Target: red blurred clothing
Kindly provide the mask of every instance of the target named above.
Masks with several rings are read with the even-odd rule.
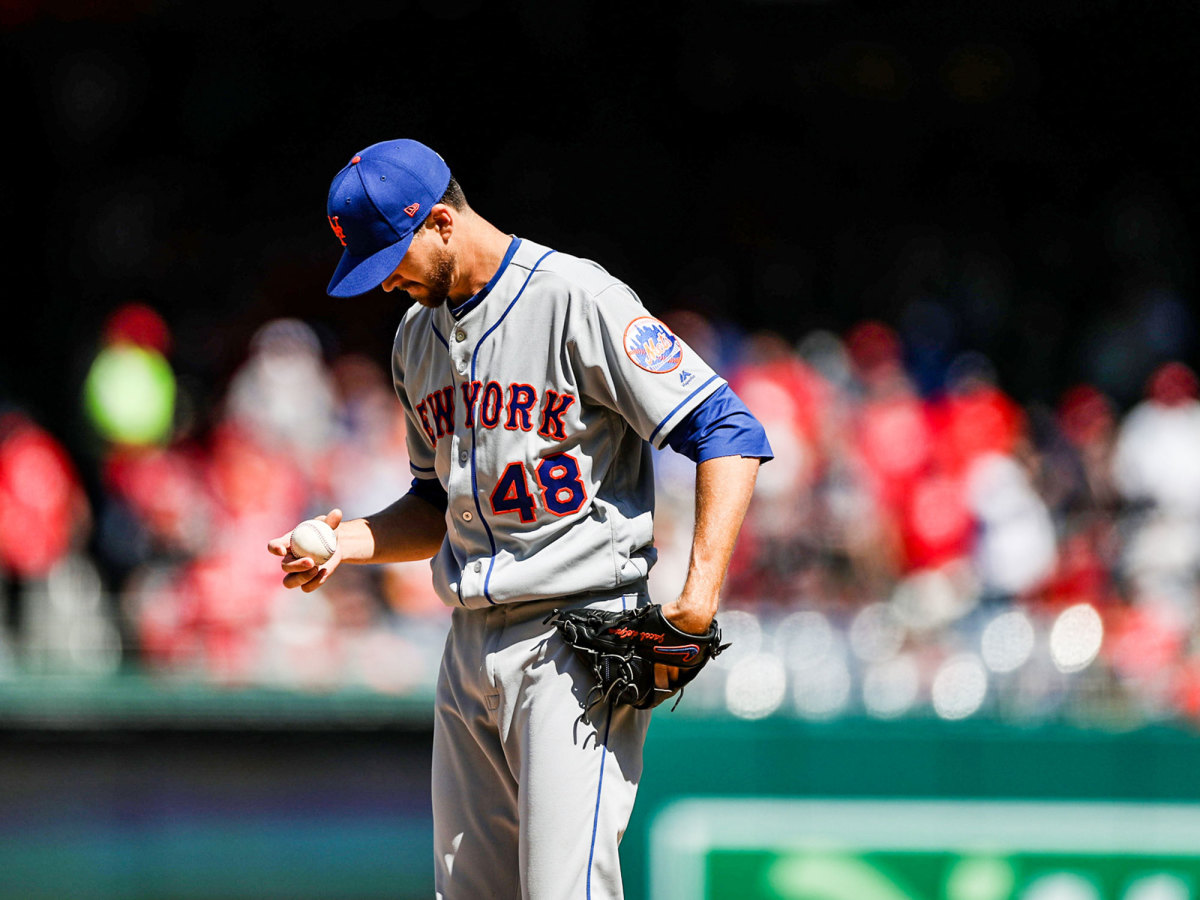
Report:
[[[1170,407],[1182,405],[1195,400],[1200,394],[1200,383],[1190,367],[1178,361],[1170,361],[1157,368],[1151,376],[1146,385],[1146,396],[1158,404]]]
[[[169,448],[117,449],[104,461],[105,484],[113,494],[125,501],[159,547],[170,551],[199,552],[207,545],[212,519],[211,501],[203,481],[205,458],[199,450],[180,447]]]
[[[1098,544],[1104,537],[1097,531],[1080,531],[1060,539],[1058,545],[1058,562],[1054,573],[1045,586],[1043,594],[1044,602],[1055,607],[1065,607],[1078,602],[1087,602],[1099,605],[1113,603],[1115,598],[1109,567],[1100,552]]]
[[[23,578],[42,577],[69,551],[73,538],[90,517],[90,512],[76,471],[65,450],[55,438],[23,415],[9,414],[0,419],[0,532],[10,537],[0,542],[0,568]]]
[[[241,520],[258,518],[275,524],[262,533],[273,533],[279,522],[298,521],[306,510],[309,488],[305,476],[286,449],[273,450],[264,446],[251,435],[233,425],[222,425],[215,431],[211,445],[211,455],[206,473],[208,485],[217,503],[219,518]]]
[[[896,518],[905,554],[905,570],[936,567],[969,554],[975,538],[975,524],[966,493],[966,478],[972,463],[988,453],[1012,455],[1025,431],[1025,416],[1020,407],[992,384],[978,383],[933,400],[922,399],[899,363],[885,353],[863,372],[868,395],[859,409],[855,434],[857,453],[869,472],[881,513]]]
[[[152,349],[165,356],[171,351],[172,337],[168,326],[162,316],[150,306],[139,303],[129,303],[120,307],[109,316],[105,324],[103,339],[105,344],[130,343],[143,347]]]
[[[832,391],[824,378],[804,362],[791,354],[772,354],[766,358],[758,357],[739,367],[728,379],[731,388],[759,420],[785,424],[808,445],[818,448],[823,428],[828,419]]]
[[[832,390],[821,375],[797,357],[774,336],[764,335],[755,340],[746,352],[750,360],[729,376],[730,386],[764,426],[776,458],[759,472],[755,497],[731,559],[727,575],[730,594],[749,592],[761,597],[773,593],[769,572],[776,563],[771,557],[779,556],[779,547],[802,540],[808,529],[805,519],[811,512],[811,494],[827,462],[825,433],[830,425]]]
[[[1180,662],[1186,649],[1189,636],[1189,625],[1183,617],[1171,614],[1166,606],[1118,607],[1106,609],[1104,615],[1107,637],[1103,652],[1118,677],[1144,680],[1155,678]]]
[[[1058,417],[1063,433],[1074,446],[1082,448],[1111,440],[1116,428],[1116,417],[1110,400],[1102,392],[1090,385],[1084,384],[1072,387],[1063,394],[1058,411]]]
[[[891,388],[867,400],[859,412],[857,432],[857,451],[872,477],[879,502],[895,513],[906,505],[917,481],[928,465],[931,453],[931,435],[926,406],[900,373],[896,373]]]
[[[905,556],[905,569],[912,570],[939,567],[968,554],[973,543],[975,522],[967,503],[966,487],[963,478],[932,472],[924,475],[916,481],[901,513],[900,530]]]
[[[1021,408],[995,386],[981,384],[964,391],[952,393],[930,404],[929,409],[934,458],[939,466],[948,472],[962,474],[975,459],[987,453],[1012,454],[1025,430],[1025,415]]]

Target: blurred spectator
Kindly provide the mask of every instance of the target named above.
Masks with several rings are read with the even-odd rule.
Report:
[[[111,445],[120,446],[161,445],[170,439],[176,399],[175,375],[165,354],[169,351],[170,337],[165,322],[147,305],[132,303],[120,307],[109,317],[102,335],[102,345],[92,363],[84,383],[84,403],[87,416],[99,436]]]
[[[723,341],[722,372],[768,430],[777,458],[763,469],[727,580],[722,621],[735,645],[694,701],[753,717],[779,709],[815,719],[857,711],[884,717],[926,712],[957,719],[985,711],[1028,719],[1083,709],[1108,716],[1200,716],[1200,590],[1200,393],[1192,370],[1180,362],[1164,363],[1147,382],[1145,398],[1124,416],[1096,386],[1078,383],[1054,407],[1020,405],[1002,389],[989,358],[969,351],[950,358],[936,387],[915,378],[901,334],[881,321],[863,321],[842,334],[818,330],[794,344],[767,330],[729,338],[700,313],[678,311],[672,326],[698,345]],[[313,596],[284,591],[261,551],[262,536],[336,505],[357,516],[385,507],[409,488],[404,415],[384,366],[358,354],[327,358],[311,326],[280,318],[260,327],[205,430],[135,440],[133,427],[107,429],[100,478],[103,505],[94,544],[120,598],[122,636],[93,562],[81,552],[91,519],[71,462],[59,444],[20,414],[0,418],[0,517],[27,537],[24,544],[0,543],[0,562],[14,585],[8,620],[12,647],[26,669],[100,674],[113,671],[122,652],[146,672],[228,685],[262,684],[317,691],[348,687],[400,693],[431,687],[448,618],[422,564],[357,569]],[[652,591],[667,598],[682,584],[693,523],[694,469],[670,450],[655,453],[659,563],[651,572]],[[104,345],[167,354],[166,325],[146,307],[130,305],[109,321]],[[807,647],[801,658],[768,660],[783,647]],[[785,680],[763,701],[762,672]]]
[[[19,411],[0,415],[0,532],[6,536],[0,543],[0,569],[10,577],[22,580],[45,577],[73,546],[78,546],[90,525],[90,510],[75,468],[65,449],[57,440]]]
[[[1200,512],[1200,404],[1197,398],[1197,380],[1193,370],[1179,362],[1169,362],[1158,368],[1147,382],[1145,398],[1130,411],[1120,427],[1113,459],[1114,478],[1122,495],[1129,501],[1145,503],[1166,514],[1186,518],[1195,518]]]
[[[265,446],[275,447],[307,468],[327,448],[335,433],[336,396],[332,378],[323,358],[319,339],[311,326],[297,319],[277,319],[264,324],[252,337],[249,356],[233,376],[225,401],[225,418]]]
[[[1034,491],[1025,471],[1011,456],[990,452],[976,459],[966,475],[968,504],[976,524],[974,561],[985,597],[995,600],[1027,597],[1051,576],[1056,562],[1056,535],[1048,509]]]
[[[21,412],[9,412],[0,417],[0,534],[0,573],[9,584],[5,614],[0,626],[0,662],[10,645],[16,648],[16,656],[29,671],[78,672],[95,675],[112,673],[119,661],[120,639],[108,608],[103,604],[99,576],[91,562],[81,554],[92,525],[91,511],[75,468],[61,444]]]
[[[1169,362],[1159,367],[1146,382],[1145,398],[1131,410],[1119,427],[1113,457],[1113,477],[1119,491],[1132,508],[1124,523],[1125,537],[1120,564],[1134,604],[1168,609],[1164,615],[1182,620],[1190,626],[1197,622],[1198,576],[1197,549],[1200,545],[1200,402],[1197,398],[1197,381],[1192,369],[1179,362]]]
[[[335,438],[320,464],[321,473],[318,479],[319,507],[336,504],[344,509],[348,516],[368,515],[389,505],[409,490],[411,479],[406,443],[405,416],[395,394],[390,375],[379,364],[361,355],[346,355],[334,362],[331,372],[337,398]]]
[[[1076,461],[1079,468],[1077,490],[1080,495],[1073,498],[1076,505],[1112,510],[1118,502],[1118,491],[1114,483],[1113,456],[1117,431],[1117,417],[1112,401],[1095,387],[1083,383],[1065,392],[1060,404],[1058,419],[1060,430],[1075,452],[1063,462],[1065,467]],[[1077,479],[1061,470],[1062,482]],[[1058,499],[1065,502],[1070,498],[1061,494]],[[1051,485],[1046,485],[1047,490],[1055,490]]]

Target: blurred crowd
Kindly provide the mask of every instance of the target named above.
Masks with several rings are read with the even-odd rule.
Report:
[[[720,620],[732,647],[689,689],[691,710],[722,709],[747,718],[786,713],[818,719],[842,715],[1055,718],[1114,724],[1200,717],[1200,394],[1195,373],[1181,361],[1165,361],[1149,377],[1141,400],[1124,410],[1096,386],[1077,384],[1052,405],[1019,403],[1006,393],[987,357],[964,352],[935,389],[917,383],[899,333],[880,321],[863,321],[841,334],[817,330],[793,342],[771,332],[735,336],[694,311],[676,311],[664,320],[723,373],[767,428],[776,458],[765,467],[730,570]],[[340,506],[349,517],[379,510],[408,489],[405,424],[384,359],[328,354],[313,327],[297,319],[275,319],[259,328],[205,428],[179,428],[190,400],[171,372],[172,335],[153,308],[133,303],[113,313],[80,394],[96,456],[80,461],[26,411],[0,412],[0,583],[5,616],[0,635],[0,679],[44,672],[106,677],[128,672],[226,685],[408,693],[432,686],[447,618],[423,564],[345,568],[319,593],[286,592],[265,543],[302,519]],[[652,595],[664,601],[682,584],[691,532],[694,466],[666,450],[656,454],[658,565],[651,574]],[[84,467],[95,469],[95,487],[85,491]]]

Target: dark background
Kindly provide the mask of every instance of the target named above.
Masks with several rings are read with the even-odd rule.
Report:
[[[562,2],[490,3],[463,1],[378,4],[22,1],[0,11],[0,71],[5,87],[7,175],[1,183],[8,325],[0,373],[0,398],[18,404],[79,452],[79,388],[107,315],[124,302],[141,301],[162,312],[173,332],[171,356],[197,428],[260,324],[276,315],[293,314],[316,324],[330,354],[355,349],[385,360],[401,307],[384,293],[333,302],[323,292],[340,250],[324,219],[328,181],[355,151],[380,139],[414,136],[443,153],[476,209],[503,229],[597,260],[631,284],[653,311],[697,308],[734,333],[768,328],[795,342],[816,328],[842,333],[864,318],[878,318],[900,331],[922,390],[932,393],[964,350],[982,352],[1017,401],[1054,403],[1068,385],[1090,380],[1125,408],[1140,397],[1146,375],[1165,358],[1192,359],[1198,193],[1193,120],[1199,15],[1187,3],[1041,2],[746,2],[630,7]]]

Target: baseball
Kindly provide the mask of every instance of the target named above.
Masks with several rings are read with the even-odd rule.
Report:
[[[289,546],[290,551],[295,558],[310,557],[318,566],[324,563],[336,552],[337,538],[333,529],[323,521],[315,519],[303,521],[294,528],[290,535]]]

